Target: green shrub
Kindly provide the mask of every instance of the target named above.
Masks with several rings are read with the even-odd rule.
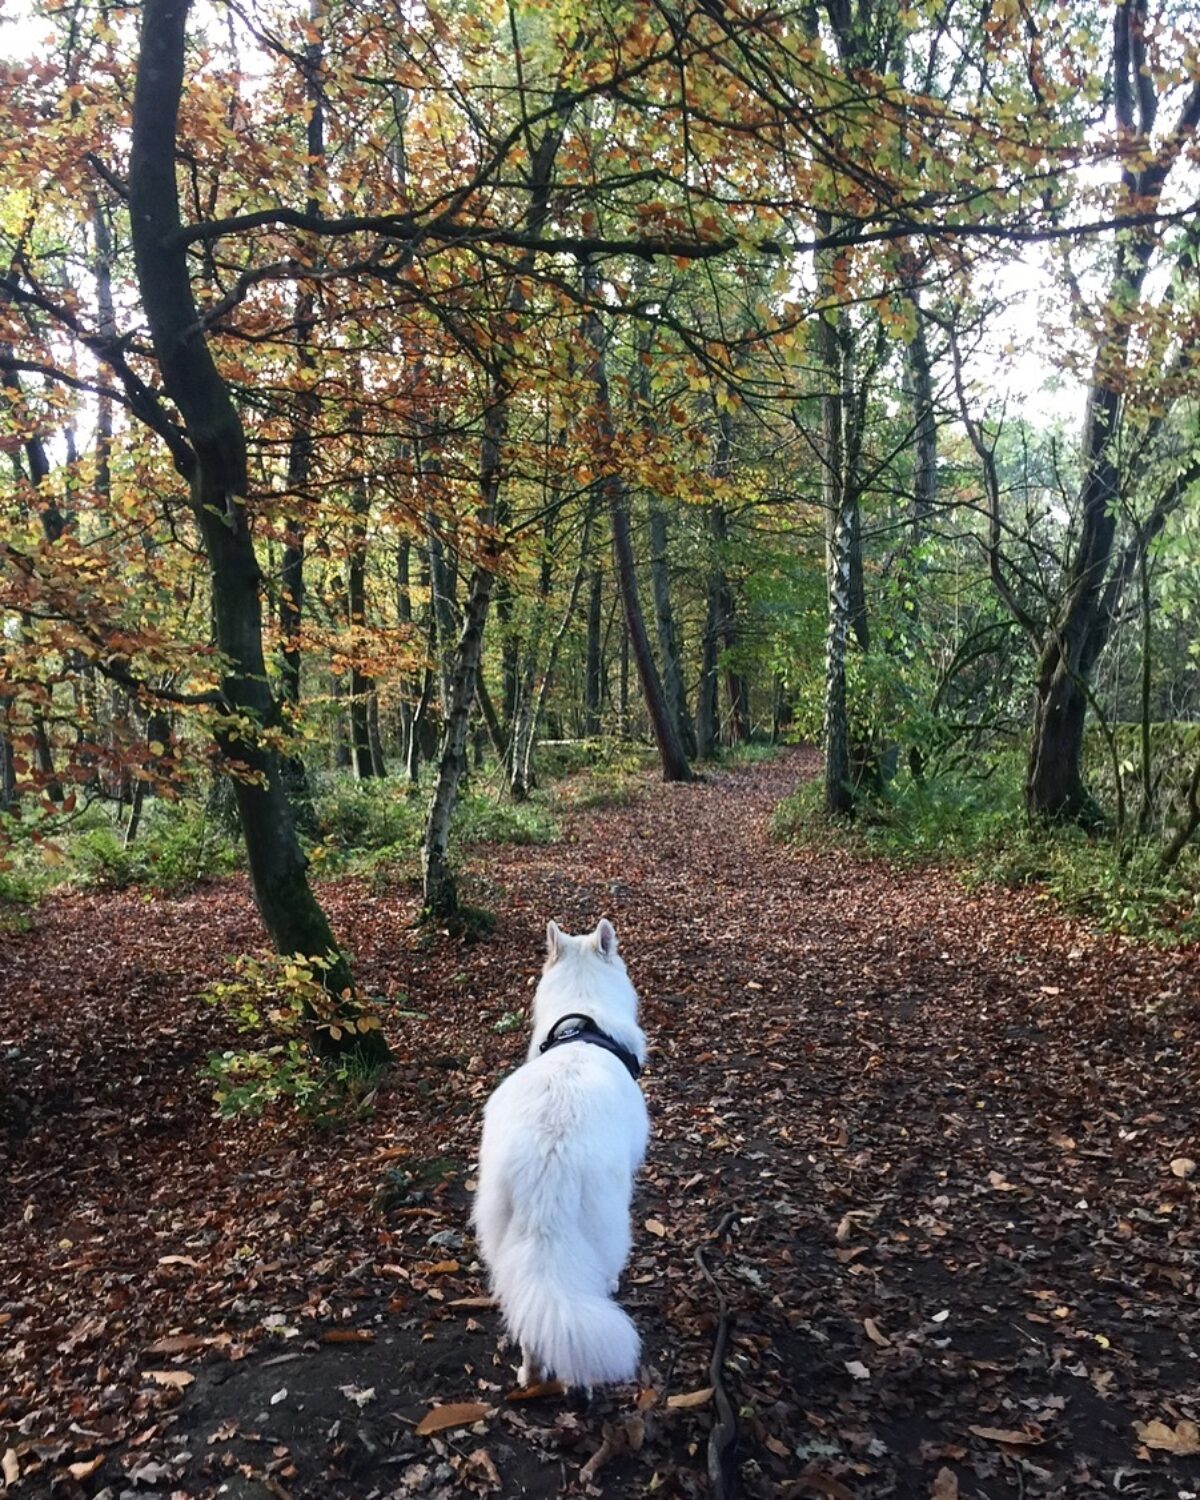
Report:
[[[298,955],[260,958],[244,954],[234,961],[230,977],[214,983],[200,998],[231,1016],[240,1032],[254,1039],[251,1045],[210,1055],[201,1072],[215,1083],[214,1100],[221,1115],[260,1114],[269,1106],[282,1104],[309,1118],[329,1118],[339,1113],[361,1113],[369,1104],[382,1070],[351,1053],[334,1060],[320,1059],[307,1041],[314,1017],[329,1016],[332,997],[321,981],[327,962]],[[348,1024],[349,1030],[379,1028],[375,1016],[368,1013]],[[328,1028],[335,1041],[347,1021],[339,1016]]]
[[[1167,944],[1200,938],[1200,851],[1191,846],[1172,872],[1160,866],[1161,844],[1157,838],[1125,839],[1090,835],[1074,827],[1042,828],[1030,826],[1023,808],[1023,758],[1019,752],[991,752],[987,776],[947,775],[934,782],[917,783],[905,772],[889,785],[881,801],[864,807],[856,824],[836,830],[839,844],[848,837],[860,852],[913,863],[954,865],[968,884],[1041,885],[1067,909],[1113,931]],[[821,814],[821,784],[813,781],[776,806],[771,829],[777,837],[815,844],[832,836]]]
[[[117,890],[140,884],[168,893],[188,888],[206,878],[226,874],[238,866],[238,855],[229,836],[209,818],[203,805],[189,800],[176,803],[154,803],[144,814],[141,830],[127,848],[121,832],[110,824],[87,829],[70,837],[67,843],[68,877],[91,888]]]
[[[501,801],[482,793],[470,792],[460,800],[455,815],[454,826],[457,836],[464,844],[485,843],[502,843],[518,845],[545,844],[553,841],[558,831],[555,821],[543,802],[532,800],[521,803]]]

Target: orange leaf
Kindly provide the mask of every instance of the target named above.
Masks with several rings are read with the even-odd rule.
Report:
[[[195,1376],[189,1372],[176,1370],[150,1370],[142,1372],[142,1379],[166,1387],[178,1389],[183,1389],[195,1380]]]
[[[1040,1432],[1032,1432],[1025,1430],[1007,1429],[979,1426],[969,1426],[968,1431],[978,1437],[993,1442],[1018,1445],[1038,1445],[1044,1440]]]
[[[483,1403],[454,1403],[432,1408],[422,1419],[416,1428],[417,1435],[430,1435],[455,1427],[470,1425],[489,1415],[492,1409]]]
[[[525,1402],[545,1397],[560,1396],[566,1394],[567,1388],[566,1383],[556,1380],[533,1383],[528,1386],[515,1389],[507,1394],[506,1400],[511,1403]]]
[[[713,1394],[713,1387],[709,1386],[686,1393],[677,1394],[668,1397],[666,1404],[669,1409],[690,1409],[704,1406],[710,1401]]]
[[[335,1329],[327,1329],[322,1333],[321,1342],[327,1344],[344,1344],[373,1342],[376,1333],[368,1329]]]

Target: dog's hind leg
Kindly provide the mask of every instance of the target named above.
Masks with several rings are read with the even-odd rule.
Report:
[[[541,1382],[542,1377],[538,1358],[529,1346],[522,1344],[521,1349],[522,1361],[517,1374],[518,1384],[522,1389]]]

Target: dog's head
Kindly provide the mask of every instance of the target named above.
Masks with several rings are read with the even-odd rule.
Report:
[[[534,1040],[565,1013],[581,1013],[593,1017],[601,1028],[624,1039],[631,1038],[629,1044],[640,1058],[645,1049],[637,1026],[638,998],[618,951],[616,934],[611,922],[603,918],[592,932],[575,936],[562,931],[554,921],[548,922],[545,965],[533,1001]]]
[[[596,959],[611,965],[615,963],[624,973],[624,966],[618,954],[615,930],[609,919],[601,919],[593,933],[574,935],[564,933],[552,919],[547,923],[546,938],[546,957],[543,973],[549,972],[553,966],[562,961],[586,961]]]

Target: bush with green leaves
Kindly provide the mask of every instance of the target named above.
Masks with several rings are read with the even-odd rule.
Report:
[[[121,831],[107,821],[66,838],[67,867],[73,879],[88,887],[115,890],[144,885],[167,893],[189,888],[204,879],[230,873],[240,861],[231,836],[209,817],[206,805],[187,798],[178,802],[155,802],[146,810],[138,836],[127,846]]]
[[[332,998],[322,979],[332,961],[302,956],[241,956],[234,960],[230,976],[211,985],[200,998],[231,1016],[239,1032],[255,1039],[252,1045],[210,1055],[202,1072],[215,1083],[214,1100],[221,1115],[259,1114],[272,1105],[289,1106],[308,1118],[324,1118],[351,1110],[361,1112],[371,1097],[381,1071],[350,1053],[333,1060],[320,1059],[308,1040],[314,1025],[325,1026],[334,1041],[340,1041],[343,1033],[379,1028],[379,1019],[366,1011],[355,1019],[332,1013]]]
[[[1019,751],[996,752],[989,758],[990,774],[947,773],[935,781],[917,781],[903,770],[850,829],[838,826],[838,842],[849,837],[860,852],[919,863],[943,863],[957,867],[968,884],[1041,885],[1070,911],[1109,929],[1167,944],[1200,939],[1200,847],[1188,846],[1174,870],[1163,870],[1159,839],[1092,835],[1072,826],[1050,828],[1030,826],[1023,806],[1023,757]],[[776,806],[771,829],[777,837],[818,844],[832,835],[822,811],[819,785],[811,782]]]

